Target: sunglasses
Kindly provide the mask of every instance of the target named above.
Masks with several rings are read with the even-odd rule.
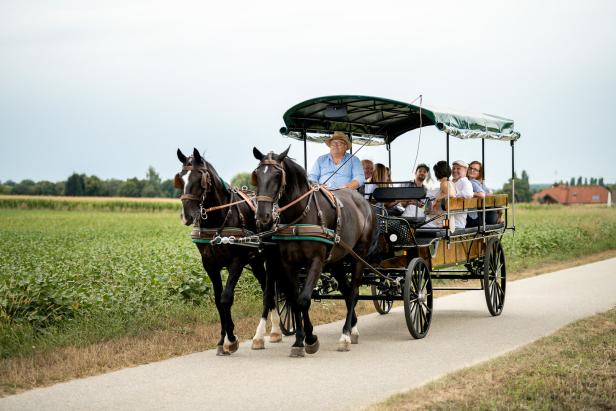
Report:
[[[469,170],[474,170],[472,171],[480,172],[480,169],[476,168],[474,168],[470,167]]]

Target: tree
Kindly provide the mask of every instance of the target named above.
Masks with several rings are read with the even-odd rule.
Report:
[[[604,181],[603,177],[602,177],[598,179],[598,185],[604,187],[605,187]]]
[[[98,177],[93,175],[94,176],[85,176],[84,182],[85,184],[85,195],[90,196],[103,196],[107,195],[104,182]]]
[[[175,189],[173,180],[169,179],[162,181],[161,186],[162,196],[171,198],[176,197],[176,189]]]
[[[571,186],[575,186],[575,179],[576,178],[572,177],[569,184]]]
[[[129,197],[140,197],[142,190],[143,186],[143,182],[135,178],[131,178],[122,183],[118,193],[120,196]]]
[[[249,189],[254,187],[251,183],[251,173],[245,172],[241,172],[237,174],[231,179],[231,185],[239,188],[244,187],[244,186],[249,188]]]
[[[524,169],[522,172],[522,178],[517,178],[516,172],[514,174],[515,188],[515,200],[518,202],[530,202],[532,198],[532,194],[530,190],[529,179],[528,175]],[[498,192],[508,194],[511,199],[512,187],[512,182],[510,178],[509,181],[503,185],[503,188]]]
[[[577,181],[576,185],[579,186],[583,185],[583,179],[580,175],[577,180]]]
[[[587,186],[588,184],[588,178],[585,178],[584,181],[584,186]]]
[[[148,170],[146,174],[146,179],[142,188],[141,197],[162,197],[161,180],[159,175],[152,166],[149,166]]]
[[[70,196],[83,196],[85,193],[85,177],[82,173],[81,175],[74,172],[67,180],[65,188],[65,195]]]

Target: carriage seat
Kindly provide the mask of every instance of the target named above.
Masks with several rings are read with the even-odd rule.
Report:
[[[416,238],[441,238],[446,236],[446,230],[442,228],[417,228],[414,233]],[[454,236],[468,234],[474,234],[483,232],[482,227],[471,227],[469,228],[460,228],[455,230],[451,235]],[[486,224],[486,232],[494,231],[499,230],[504,228],[504,224]]]
[[[424,187],[377,187],[373,192],[371,198],[379,202],[388,202],[406,200],[417,200],[426,198],[427,192]]]

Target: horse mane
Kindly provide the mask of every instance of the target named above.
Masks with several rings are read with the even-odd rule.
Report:
[[[289,157],[285,157],[283,161],[286,171],[286,181],[287,187],[292,188],[294,192],[290,193],[290,197],[296,197],[304,192],[306,188],[310,187],[307,175],[306,170]]]

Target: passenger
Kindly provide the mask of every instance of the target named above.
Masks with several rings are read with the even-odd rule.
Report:
[[[351,147],[351,142],[344,132],[336,131],[324,142],[330,149],[329,153],[318,157],[308,176],[309,180],[324,184],[330,189],[343,188],[356,189],[364,183],[365,179],[362,167],[360,161],[357,157],[353,157],[347,152]]]
[[[448,198],[455,198],[457,193],[455,185],[448,179],[452,174],[451,168],[446,161],[438,161],[433,167],[435,177],[439,183],[438,187],[429,191],[427,196],[430,200],[430,204],[426,210],[426,217],[428,220],[437,216],[439,217],[422,226],[422,228],[442,228],[445,217],[444,212],[441,206],[441,200]],[[450,226],[450,231],[454,231],[454,226]]]
[[[457,193],[456,197],[461,198],[473,198],[473,186],[466,176],[467,172],[468,166],[464,161],[460,160],[453,161],[452,174],[453,178],[452,180],[456,188]],[[457,212],[453,215],[455,223],[455,229],[466,228],[467,212]]]
[[[366,182],[365,186],[364,193],[367,199],[371,198],[372,194],[377,187],[387,187],[391,185],[382,183],[391,182],[385,165],[378,163],[374,166],[374,170],[370,179]]]
[[[364,173],[365,180],[368,181],[371,177],[374,171],[374,164],[371,160],[367,159],[363,159],[365,160],[361,160],[361,162]]]
[[[402,216],[409,217],[421,217],[425,216],[424,209],[425,202],[420,200],[401,201],[400,205],[405,206]],[[415,170],[415,178],[408,183],[405,183],[404,186],[411,187],[423,187],[427,189],[426,183],[430,175],[429,168],[426,164],[420,163]]]
[[[477,198],[485,198],[486,192],[483,186],[483,175],[481,162],[477,161],[472,161],[469,165],[467,172],[467,176],[472,185],[473,191],[473,196]],[[476,211],[472,211],[468,213],[466,224],[466,227],[477,227],[483,224],[483,219],[482,214]]]

